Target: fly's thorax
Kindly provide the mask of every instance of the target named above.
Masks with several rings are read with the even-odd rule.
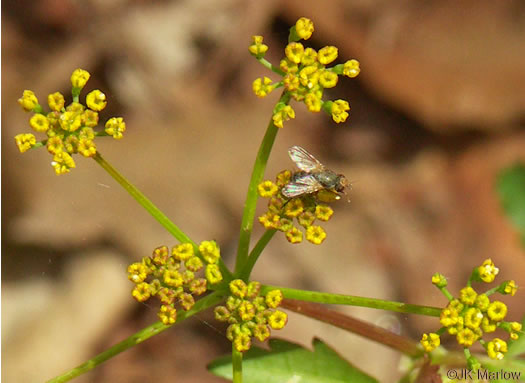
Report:
[[[314,174],[314,177],[325,187],[331,189],[337,188],[338,184],[339,186],[341,176],[329,170],[324,170],[324,171],[317,173]]]

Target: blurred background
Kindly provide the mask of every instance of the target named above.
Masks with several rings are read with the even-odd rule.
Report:
[[[174,246],[175,240],[92,160],[76,156],[77,168],[58,178],[50,165],[51,158],[45,149],[19,154],[12,136],[29,131],[28,117],[15,102],[26,88],[34,91],[44,105],[47,94],[57,91],[70,95],[70,74],[78,66],[93,74],[83,94],[97,87],[107,95],[109,105],[100,117],[123,116],[128,126],[123,141],[97,139],[99,152],[141,190],[194,240],[217,239],[227,264],[233,264],[243,204],[255,155],[279,92],[260,100],[253,95],[250,84],[257,76],[277,77],[258,64],[247,52],[253,34],[262,34],[270,48],[266,57],[276,65],[283,54],[289,28],[301,15],[313,19],[316,30],[308,46],[337,45],[341,62],[354,58],[360,60],[362,72],[356,79],[341,78],[337,87],[324,95],[327,99],[347,98],[352,108],[347,122],[336,126],[326,114],[310,114],[303,105],[294,104],[297,116],[279,132],[265,177],[292,166],[286,148],[300,144],[353,182],[350,204],[338,201],[333,219],[324,226],[329,234],[322,246],[289,244],[282,235],[276,235],[254,270],[254,278],[264,283],[439,306],[447,303],[429,280],[435,271],[447,275],[452,293],[463,287],[474,266],[491,257],[501,270],[497,280],[515,279],[518,285],[525,285],[525,255],[518,232],[504,216],[494,184],[500,171],[525,158],[525,3],[521,1],[412,0],[300,1],[181,0],[177,1],[111,0],[2,1],[2,378],[7,382],[40,382],[66,371],[156,320],[157,303],[139,304],[131,298],[125,267],[160,245]],[[211,312],[205,312],[113,359],[80,378],[77,382],[221,382],[205,370],[207,362],[230,351],[224,327],[214,321]],[[310,347],[313,336],[320,337],[347,359],[385,383],[400,377],[400,354],[380,345],[291,313],[287,328],[273,334]],[[357,308],[337,309],[418,340],[422,332],[435,330],[439,325],[436,319]],[[510,304],[509,320],[521,320],[525,312],[522,289]],[[444,337],[444,344],[454,348],[454,339]],[[255,239],[264,231],[256,224]]]

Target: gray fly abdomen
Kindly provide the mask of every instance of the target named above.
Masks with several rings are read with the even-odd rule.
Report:
[[[327,188],[330,189],[336,188],[339,184],[340,180],[340,176],[330,171],[326,170],[324,171],[319,173],[315,173],[314,176],[319,182],[320,183]]]

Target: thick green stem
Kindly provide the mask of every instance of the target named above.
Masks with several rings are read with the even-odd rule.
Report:
[[[158,208],[141,192],[123,176],[97,152],[93,158],[96,162],[114,178],[131,196],[155,218],[161,225],[179,241],[192,244],[196,252],[198,253],[198,245],[192,240],[177,226]],[[219,263],[220,270],[226,279],[231,279],[231,272],[226,267],[220,258]]]
[[[441,313],[442,309],[437,307],[423,306],[391,301],[372,298],[359,297],[355,296],[317,292],[272,286],[263,285],[261,289],[261,294],[264,294],[271,290],[277,289],[281,290],[285,298],[313,302],[328,304],[337,304],[373,308],[397,312],[439,317]]]
[[[233,383],[242,383],[242,357],[243,357],[242,353],[236,350],[234,345],[232,343],[232,357],[233,379]]]
[[[246,262],[248,255],[250,240],[258,195],[257,192],[257,187],[263,178],[269,156],[272,148],[279,128],[275,126],[271,118],[266,131],[258,151],[253,168],[244,208],[239,239],[235,269],[235,273],[239,272]],[[288,104],[291,95],[284,91],[276,105]]]
[[[167,326],[160,322],[156,322],[134,334],[128,338],[69,371],[48,381],[48,383],[59,383],[66,382],[92,369],[111,358],[128,349],[171,327],[172,325]],[[218,303],[222,300],[223,296],[220,292],[215,292],[195,302],[197,303],[188,311],[178,310],[176,324]]]
[[[269,229],[263,234],[250,253],[246,262],[239,274],[239,278],[247,281],[250,275],[257,260],[264,249],[277,231],[274,229]]]

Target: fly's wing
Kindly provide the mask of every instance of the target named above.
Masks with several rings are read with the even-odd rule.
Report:
[[[320,190],[324,188],[322,184],[318,182],[314,176],[310,174],[304,174],[303,176],[299,177],[293,181],[284,186],[281,192],[286,198],[291,198],[306,194],[310,194]]]
[[[292,146],[288,152],[290,157],[300,170],[304,171],[308,173],[315,172],[319,172],[325,169],[324,167],[316,158],[301,147],[297,146]]]

